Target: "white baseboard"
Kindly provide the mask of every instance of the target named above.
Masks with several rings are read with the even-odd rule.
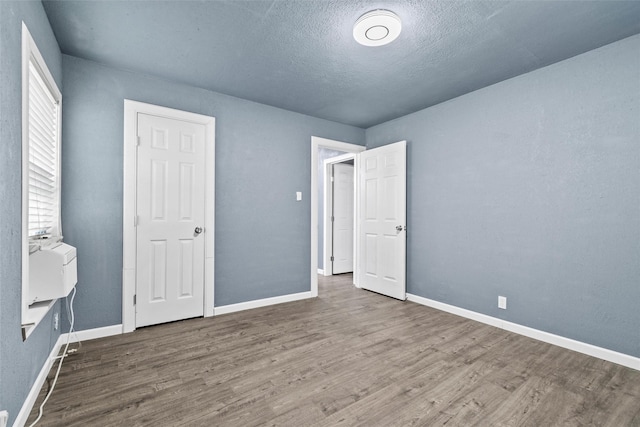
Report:
[[[312,292],[308,291],[299,293],[280,296],[256,300],[240,303],[216,307],[214,309],[214,315],[218,315],[230,313],[262,307],[305,299],[312,298]]]
[[[13,424],[14,427],[21,427],[25,425],[42,387],[43,386],[61,348],[66,345],[67,341],[68,333],[64,333],[59,336],[35,381]],[[80,341],[86,341],[98,338],[121,334],[123,330],[122,324],[74,332],[71,335],[70,343],[74,343]]]
[[[640,370],[640,358],[629,355],[550,333],[479,313],[419,296],[407,293],[407,300],[453,314],[483,323],[538,340],[575,351],[634,369]]]
[[[86,341],[110,336],[122,334],[123,332],[123,324],[109,326],[73,332],[71,335],[70,343],[74,343],[80,341]],[[66,344],[66,338],[68,334],[66,333],[61,335],[61,338],[64,337],[64,341]]]
[[[15,427],[21,427],[25,425],[29,415],[37,399],[39,393],[46,380],[60,349],[66,342],[66,337],[60,335],[57,340],[44,364],[24,402],[21,409],[16,418],[13,425]]]
[[[318,267],[317,272],[319,275],[324,275],[324,270],[319,268]]]

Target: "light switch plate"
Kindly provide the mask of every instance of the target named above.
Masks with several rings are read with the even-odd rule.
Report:
[[[301,201],[302,199],[302,192],[296,192],[296,201]]]

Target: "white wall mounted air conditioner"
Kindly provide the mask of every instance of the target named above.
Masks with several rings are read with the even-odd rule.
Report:
[[[66,297],[77,283],[77,269],[76,248],[67,244],[60,243],[42,248],[29,256],[29,304],[33,304],[34,302],[43,301]]]

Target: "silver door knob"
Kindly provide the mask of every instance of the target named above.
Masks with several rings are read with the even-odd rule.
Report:
[[[194,231],[197,236],[199,234],[204,230],[200,227],[196,227]]]
[[[396,230],[400,232],[401,231],[403,230],[403,226],[402,225],[398,225],[397,227],[396,225]]]

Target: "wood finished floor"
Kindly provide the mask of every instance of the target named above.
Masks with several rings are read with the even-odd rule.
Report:
[[[85,342],[79,351],[65,360],[58,383],[38,426],[412,426],[554,426],[559,425],[640,426],[640,372],[409,302],[401,302],[352,287],[350,275],[321,278],[319,298],[202,319],[195,319],[140,329],[133,333]],[[45,384],[30,416],[31,423],[49,385]]]

